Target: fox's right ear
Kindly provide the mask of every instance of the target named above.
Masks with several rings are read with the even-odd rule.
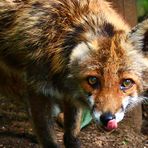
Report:
[[[135,49],[142,51],[144,55],[146,55],[148,58],[148,19],[145,20],[137,25],[137,26],[133,28],[129,34],[129,38],[133,45],[134,45]]]
[[[139,55],[140,53],[142,54],[144,58],[142,59],[136,59],[141,61],[139,62],[143,62],[144,66],[142,78],[144,81],[144,87],[143,89],[145,93],[145,96],[148,96],[148,19],[145,20],[137,25],[138,26],[134,27],[128,35],[128,42],[129,40],[132,44],[134,48],[134,50],[138,50]]]

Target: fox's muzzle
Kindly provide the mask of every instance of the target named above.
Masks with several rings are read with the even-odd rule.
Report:
[[[107,130],[109,130],[109,131],[117,128],[117,122],[115,118],[116,118],[115,115],[114,115],[109,112],[105,113],[103,113],[100,117],[100,121],[103,127]]]

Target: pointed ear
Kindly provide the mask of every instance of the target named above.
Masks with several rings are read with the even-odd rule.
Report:
[[[129,43],[130,41],[133,46],[135,50],[138,50],[138,53],[143,55],[143,60],[145,61],[143,61],[139,59],[136,60],[140,60],[144,65],[144,67],[142,77],[144,86],[143,91],[145,92],[144,94],[147,98],[148,94],[148,19],[145,20],[137,25],[138,26],[134,27],[128,35],[128,39]]]
[[[144,55],[148,56],[148,19],[145,20],[137,25],[137,26],[133,28],[129,34],[129,38],[131,42],[134,46],[135,48],[143,52]]]

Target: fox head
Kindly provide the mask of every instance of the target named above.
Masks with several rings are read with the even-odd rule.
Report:
[[[126,111],[130,108],[134,106],[139,102],[141,102],[144,98],[143,94],[148,88],[147,82],[148,80],[148,20],[145,20],[130,31],[128,33],[124,31],[114,31],[112,35],[107,33],[103,33],[107,35],[97,34],[89,35],[85,32],[85,40],[78,44],[73,50],[70,57],[70,65],[69,63],[70,72],[69,79],[72,79],[78,89],[74,89],[78,92],[74,92],[78,102],[81,104],[84,104],[89,107],[96,122],[100,124],[101,123],[108,128],[108,122],[113,120],[117,123],[122,120]],[[115,124],[114,126],[110,128],[114,128]]]

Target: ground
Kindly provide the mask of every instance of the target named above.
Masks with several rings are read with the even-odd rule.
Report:
[[[108,147],[115,148],[148,148],[148,105],[145,104],[143,108],[143,132],[139,133],[134,132],[134,130],[129,128],[128,124],[126,124],[126,119],[120,124],[118,129],[111,132],[106,132],[102,130],[97,128],[93,122],[89,125],[83,129],[82,129],[79,137],[80,137],[82,145],[82,148],[91,148],[89,147],[98,148],[110,148]],[[0,148],[37,148],[39,147],[37,143],[36,138],[34,134],[30,123],[28,119],[28,117],[23,106],[17,103],[11,102],[6,99],[2,97],[0,97]],[[63,148],[63,143],[62,139],[63,135],[63,129],[59,127],[59,126],[55,124],[55,127],[58,140],[62,147]]]

